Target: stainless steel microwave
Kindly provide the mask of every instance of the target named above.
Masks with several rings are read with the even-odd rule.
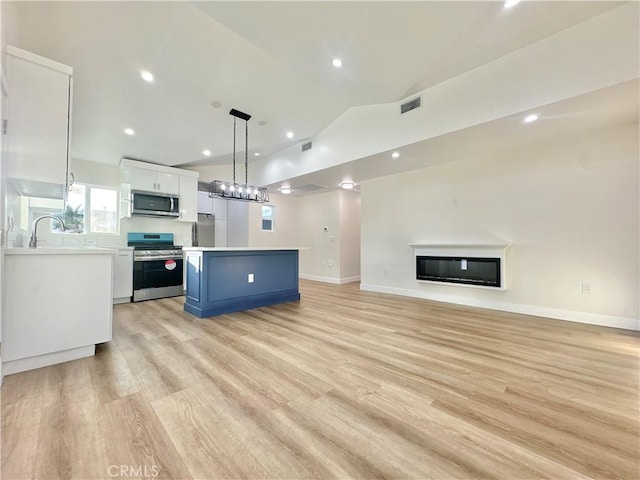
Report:
[[[131,215],[155,216],[170,217],[179,217],[179,199],[177,195],[163,193],[131,190]]]

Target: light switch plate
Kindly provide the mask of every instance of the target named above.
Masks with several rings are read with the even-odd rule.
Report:
[[[248,283],[253,283],[254,281],[254,274],[250,273],[249,275],[248,273]]]

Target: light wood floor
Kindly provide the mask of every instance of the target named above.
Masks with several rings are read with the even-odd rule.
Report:
[[[337,286],[301,281],[302,301],[202,320],[182,312],[182,297],[115,306],[113,342],[100,346],[95,357],[6,377],[2,393],[2,478],[102,478],[247,479],[414,478],[418,479],[639,478],[639,338],[637,333],[359,291],[358,284]]]

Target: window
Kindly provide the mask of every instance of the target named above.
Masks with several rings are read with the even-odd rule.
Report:
[[[273,227],[275,211],[275,207],[271,205],[262,205],[262,231],[273,231],[274,229]]]
[[[111,188],[74,184],[69,191],[63,212],[58,213],[65,223],[65,233],[95,233],[117,234],[118,226],[118,191]],[[61,233],[62,231],[57,222],[52,222],[52,231]]]

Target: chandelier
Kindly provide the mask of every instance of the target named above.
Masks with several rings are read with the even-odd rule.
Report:
[[[248,184],[248,120],[252,117],[250,115],[232,108],[229,113],[234,117],[233,137],[233,178],[232,182],[215,180],[210,183],[209,197],[219,197],[229,199],[264,203],[269,201],[269,196],[267,188],[263,187],[256,187]],[[238,117],[245,121],[245,174],[244,183],[236,183],[236,126]]]

